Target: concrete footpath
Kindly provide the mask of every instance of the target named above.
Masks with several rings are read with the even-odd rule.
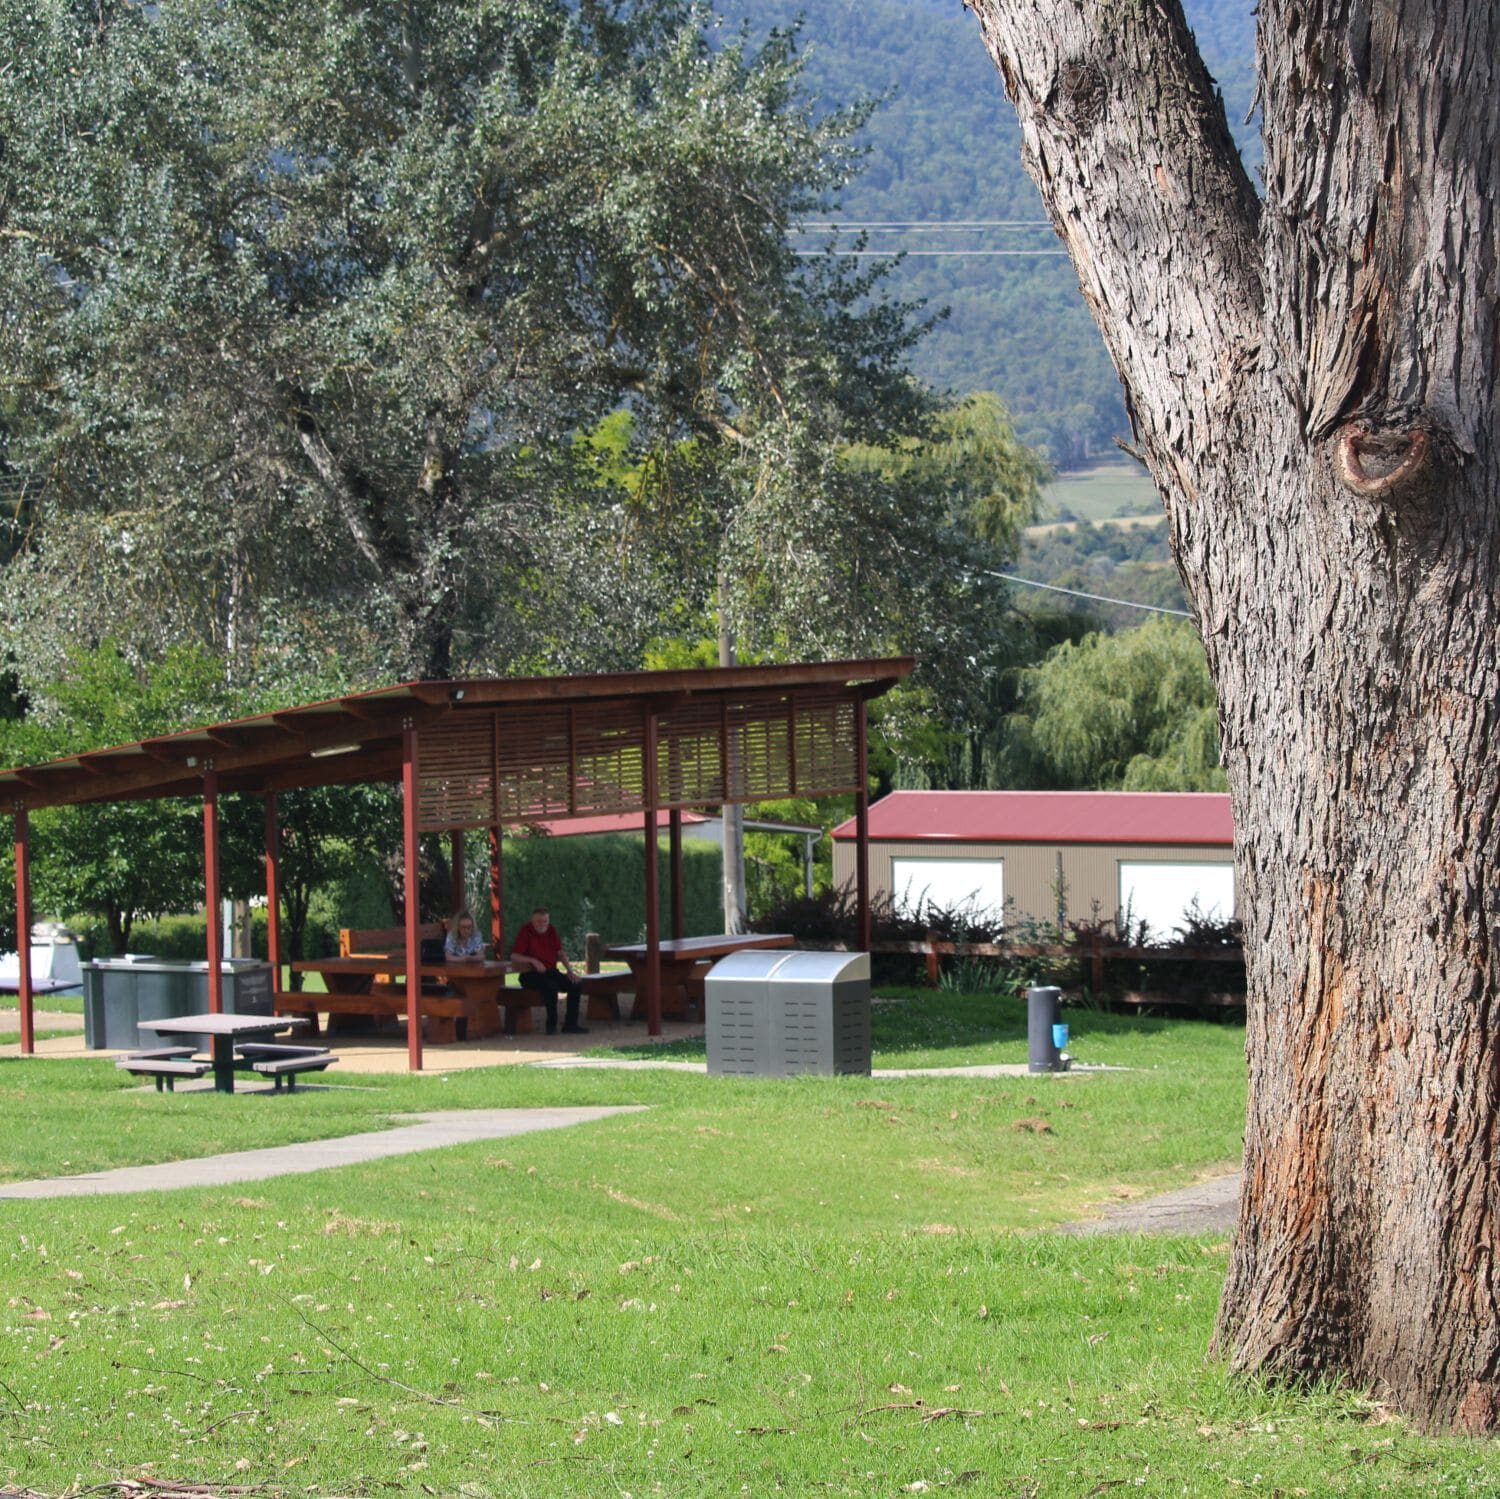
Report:
[[[420,1123],[379,1131],[263,1149],[0,1186],[0,1199],[39,1199],[220,1186],[367,1162],[393,1156],[587,1123],[620,1114],[643,1111],[644,1106],[615,1106],[441,1111],[416,1115]]]
[[[1139,1202],[1109,1206],[1098,1218],[1078,1221],[1061,1226],[1059,1232],[1078,1235],[1093,1235],[1107,1233],[1172,1233],[1191,1234],[1232,1231],[1236,1225],[1242,1173],[1235,1172]]]

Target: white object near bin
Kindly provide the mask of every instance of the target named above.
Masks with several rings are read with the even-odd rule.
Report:
[[[706,977],[708,1070],[711,1075],[789,1076],[799,1074],[869,1074],[871,1069],[870,961],[867,953],[747,950],[725,956]]]
[[[31,930],[31,977],[33,982],[45,981],[52,993],[65,988],[82,988],[83,980],[76,938],[69,929],[53,922],[35,923]],[[14,990],[19,984],[19,953],[0,953],[0,986]]]

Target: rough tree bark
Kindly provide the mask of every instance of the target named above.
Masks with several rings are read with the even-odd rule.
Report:
[[[1265,154],[1263,202],[1244,174],[1177,0],[968,0],[1021,119],[1025,154],[1125,383],[1142,455],[1158,482],[1219,691],[1225,757],[1234,805],[1251,996],[1247,1048],[1251,1085],[1241,1212],[1215,1341],[1236,1367],[1294,1379],[1336,1377],[1378,1390],[1426,1428],[1494,1432],[1500,1424],[1500,1324],[1496,1260],[1500,1179],[1500,888],[1497,884],[1500,508],[1497,444],[1497,8],[1488,0],[1262,0],[1258,43]]]

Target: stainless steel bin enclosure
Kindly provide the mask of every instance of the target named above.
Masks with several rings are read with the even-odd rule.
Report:
[[[92,1049],[134,1049],[143,1043],[137,1022],[206,1012],[208,1008],[208,966],[206,961],[176,962],[132,956],[99,960],[83,965],[85,988],[85,1045]],[[274,997],[269,963],[237,959],[221,964],[224,1009],[228,1013],[271,1015]]]
[[[869,955],[865,954],[761,950],[732,953],[711,969],[706,979],[708,1068],[710,1074],[777,1076],[848,1073],[869,1075],[871,1064]]]
[[[772,972],[793,955],[785,950],[751,949],[730,953],[714,965],[705,977],[707,1063],[709,1075],[771,1075],[772,1030],[769,983]]]
[[[770,1006],[773,1019],[772,1070],[779,1075],[810,1073],[822,1075],[851,1074],[870,1075],[872,1054],[870,960],[867,953],[795,951],[770,976]]]

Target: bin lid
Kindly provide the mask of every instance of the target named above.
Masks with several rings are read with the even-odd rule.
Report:
[[[727,979],[752,981],[769,979],[781,966],[799,954],[785,949],[743,949],[727,955],[715,963],[706,976],[706,983]]]
[[[870,955],[864,952],[824,951],[797,951],[788,955],[785,963],[775,974],[778,983],[823,983],[868,981],[870,977]]]

